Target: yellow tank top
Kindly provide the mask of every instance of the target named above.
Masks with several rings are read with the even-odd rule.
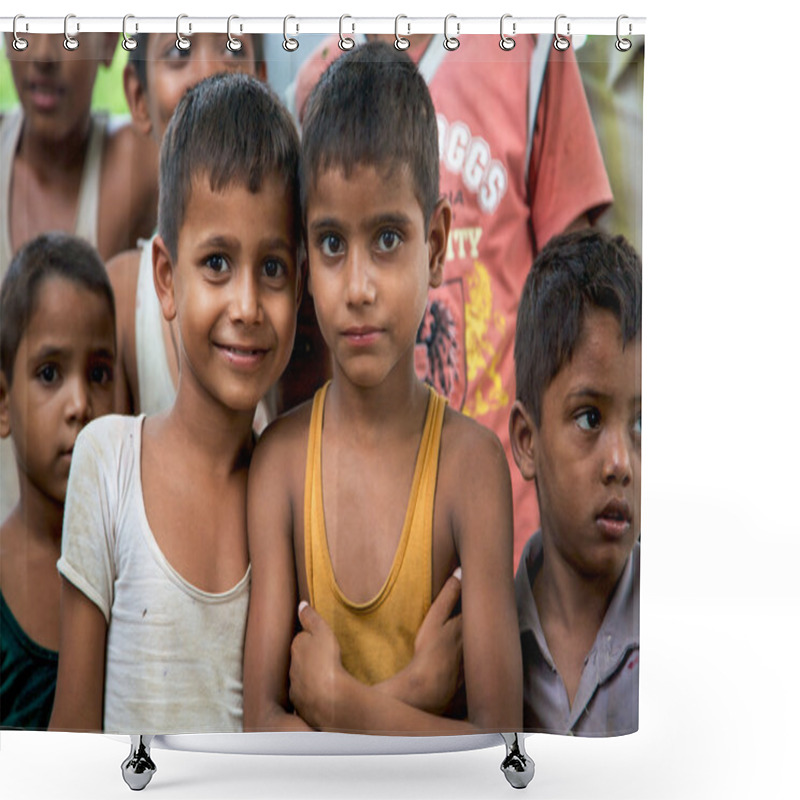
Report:
[[[362,682],[371,685],[389,678],[408,664],[413,654],[416,634],[431,604],[433,510],[437,479],[440,443],[446,400],[431,388],[425,423],[419,447],[409,500],[401,536],[388,577],[378,594],[367,603],[352,603],[344,595],[336,582],[328,548],[323,507],[322,483],[321,442],[326,385],[315,394],[310,424],[305,485],[305,563],[310,603],[332,628],[340,645],[343,665],[351,674]]]

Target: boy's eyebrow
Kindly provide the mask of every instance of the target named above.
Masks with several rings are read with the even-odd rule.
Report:
[[[567,402],[579,399],[606,400],[610,398],[609,394],[596,389],[592,387],[581,387],[567,394],[566,398]],[[632,398],[634,403],[641,402],[641,393]]]
[[[239,249],[240,244],[237,239],[227,237],[221,234],[215,234],[200,240],[197,245],[202,248],[209,247],[231,250]],[[282,237],[267,237],[259,241],[260,246],[266,249],[274,249],[278,248],[290,251],[293,249],[289,241]]]
[[[72,352],[72,348],[68,347],[61,347],[54,345],[45,344],[29,357],[29,362],[37,362],[50,359],[56,359],[65,356],[69,356]],[[114,350],[104,347],[102,347],[91,351],[91,356],[96,357],[107,358],[113,360],[116,358]]]
[[[360,227],[367,230],[386,225],[401,227],[408,225],[411,221],[409,216],[405,214],[397,212],[387,212],[377,214],[362,221]],[[336,228],[341,226],[341,221],[335,217],[329,216],[315,220],[309,224],[309,230],[318,230],[331,227]]]

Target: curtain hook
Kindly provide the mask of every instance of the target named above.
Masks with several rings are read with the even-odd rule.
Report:
[[[406,15],[400,14],[395,19],[395,41],[394,45],[397,50],[402,51],[408,49],[410,42],[407,38],[400,36],[399,31],[399,21],[402,19],[407,19]],[[408,30],[408,34],[410,34],[410,24],[407,24]]]
[[[26,19],[24,15],[19,14],[14,16],[12,29],[13,35],[13,40],[12,45],[15,50],[19,52],[23,51],[27,48],[29,43],[26,39],[19,37],[17,30],[18,19]],[[26,22],[26,31],[28,27]]]
[[[512,21],[512,36],[507,36],[504,32],[504,24],[506,19],[512,19],[512,14],[504,14],[500,20],[500,38],[499,47],[505,51],[510,51],[515,47],[516,41],[512,38],[516,33],[516,23]]]
[[[460,46],[460,42],[457,37],[460,33],[460,24],[455,14],[449,14],[445,17],[444,24],[444,39],[443,44],[444,48],[450,51],[454,51]],[[456,36],[451,38],[448,34],[448,24],[451,19],[456,19]]]
[[[231,32],[231,24],[233,20],[239,19],[239,17],[235,15],[231,15],[228,19],[227,26],[227,32],[228,40],[226,44],[227,49],[231,52],[237,52],[241,50],[243,45],[241,40],[234,37]],[[243,27],[240,24],[240,33]]]
[[[283,49],[288,52],[292,52],[298,49],[299,45],[299,41],[297,39],[289,37],[287,32],[289,20],[294,20],[297,18],[291,15],[287,15],[284,19],[283,30],[283,34],[284,40],[282,44]],[[299,26],[296,25],[296,32],[299,32]]]
[[[63,45],[66,50],[73,51],[78,48],[79,44],[78,40],[69,34],[68,29],[69,20],[77,18],[75,14],[66,14],[64,22],[64,41]],[[76,34],[79,30],[79,23],[76,23]]]
[[[632,43],[629,39],[621,37],[621,21],[630,19],[625,15],[621,15],[617,18],[616,33],[617,40],[615,44],[616,49],[621,52],[626,52],[632,47]],[[628,22],[628,35],[632,35],[632,26],[630,22]]]
[[[134,38],[130,37],[127,32],[127,21],[130,19],[135,19],[134,15],[130,14],[126,14],[123,18],[122,27],[122,42],[121,44],[124,49],[129,52],[135,49],[138,45],[138,41]],[[135,23],[135,29],[138,33],[138,23]]]
[[[180,28],[181,20],[188,18],[188,14],[179,14],[176,19],[176,48],[182,51],[185,51],[189,49],[191,41],[182,34]],[[189,24],[189,33],[191,33],[191,21]]]
[[[555,19],[554,30],[554,37],[555,37],[553,45],[556,50],[563,51],[569,48],[570,44],[569,40],[561,35],[558,29],[560,19],[567,19],[567,16],[563,14],[558,14]],[[571,35],[571,25],[569,21],[567,23],[567,36]]]
[[[343,34],[343,26],[344,20],[353,18],[349,14],[345,14],[340,17],[339,24],[339,48],[344,51],[347,51],[351,49],[355,46],[355,40],[351,37],[345,37]],[[355,31],[355,25],[352,23],[352,30]]]

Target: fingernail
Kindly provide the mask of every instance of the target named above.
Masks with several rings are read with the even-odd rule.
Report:
[[[304,609],[304,608],[308,607],[309,603],[307,601],[303,600],[299,603],[298,610],[298,615],[300,615]]]
[[[462,568],[459,566],[454,570],[453,575],[456,578],[460,581],[462,580]]]

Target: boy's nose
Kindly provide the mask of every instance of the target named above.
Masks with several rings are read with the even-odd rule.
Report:
[[[354,248],[348,256],[346,268],[346,297],[348,305],[361,305],[374,303],[376,296],[375,286],[372,280],[367,259]]]
[[[67,401],[66,410],[67,419],[71,422],[76,421],[83,425],[87,423],[92,417],[92,406],[91,393],[86,380],[76,377],[68,381],[67,389],[69,393]]]
[[[28,36],[29,46],[26,53],[29,60],[37,62],[37,67],[41,70],[46,70],[62,60],[66,52],[63,47],[63,37],[55,34],[39,34]]]
[[[616,431],[608,428],[605,433],[605,446],[603,454],[603,482],[607,484],[617,482],[624,486],[628,485],[632,478],[632,443],[625,431]]]
[[[249,325],[257,324],[260,320],[261,314],[261,308],[257,280],[250,270],[242,270],[238,279],[232,283],[233,295],[230,305],[230,313],[233,321]]]

